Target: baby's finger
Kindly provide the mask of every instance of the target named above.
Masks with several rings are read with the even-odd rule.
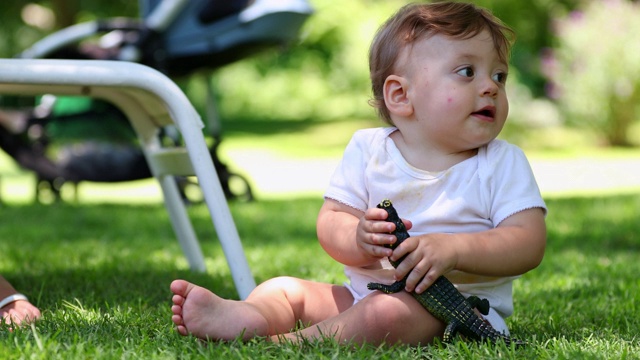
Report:
[[[421,283],[421,282],[427,273],[428,270],[418,266],[416,266],[409,272],[406,281],[405,286],[405,290],[409,292],[416,290],[416,286]]]
[[[439,276],[438,272],[432,268],[425,274],[420,281],[416,286],[414,291],[419,294],[427,290],[436,280]]]
[[[395,280],[399,281],[400,280],[406,277],[412,272],[415,267],[417,263],[415,257],[410,254],[405,257],[401,256],[398,256],[398,248],[393,253],[393,254],[390,258],[391,261],[396,262],[401,261],[396,268],[394,274]],[[416,279],[412,285],[413,288],[419,279]]]
[[[412,227],[412,222],[410,220],[406,219],[402,219],[403,222],[405,226],[406,230],[410,230]]]
[[[375,221],[384,221],[388,217],[388,213],[384,210],[376,208],[370,208],[365,211],[365,216],[364,214],[365,219]]]
[[[405,270],[405,274],[416,265],[419,260],[419,254],[413,252],[415,251],[418,245],[418,242],[415,237],[410,237],[404,241],[397,247],[394,250],[390,260],[395,261],[400,261],[404,256],[410,257],[413,259],[406,263],[406,259],[402,260],[403,267],[404,268],[400,270]]]
[[[378,258],[382,258],[387,257],[391,254],[392,250],[386,247],[369,243],[360,243],[359,246],[362,251],[370,256]]]
[[[391,232],[395,229],[395,225],[392,223],[384,221],[366,219],[362,221],[360,226],[363,231],[367,233],[378,234],[384,234],[389,236]],[[387,240],[385,243],[389,243]]]
[[[366,231],[360,235],[360,242],[367,244],[381,246],[388,246],[396,241],[396,236],[386,233],[374,232],[370,232]],[[391,255],[391,253],[388,254]]]
[[[363,233],[358,236],[357,245],[360,248],[367,254],[371,256],[378,257],[387,257],[392,254],[392,250],[385,246],[394,241],[395,241],[395,236],[387,234],[371,233]]]
[[[371,250],[370,251],[371,255],[375,256],[376,257],[387,257],[391,255],[392,251],[392,250],[386,247],[382,246],[371,246]]]

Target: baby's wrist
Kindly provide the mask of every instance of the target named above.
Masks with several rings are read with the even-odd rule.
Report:
[[[10,295],[1,300],[0,301],[0,309],[4,308],[4,307],[17,301],[22,300],[28,301],[28,298],[24,295],[20,293],[15,293],[17,294]]]

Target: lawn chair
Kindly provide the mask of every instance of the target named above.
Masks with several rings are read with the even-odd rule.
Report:
[[[117,106],[125,113],[136,133],[152,174],[160,184],[172,225],[192,270],[205,271],[204,258],[173,176],[196,175],[229,266],[237,291],[243,300],[255,286],[233,219],[231,215],[202,132],[203,124],[199,116],[187,98],[174,82],[159,72],[141,64],[112,61],[84,60],[46,60],[0,59],[0,94],[27,95],[34,96],[44,94],[86,96],[103,99]],[[163,128],[174,124],[184,138],[185,147],[160,142],[158,135]]]
[[[141,19],[106,19],[77,24],[56,32],[37,42],[20,54],[19,58],[30,59],[54,58],[73,59],[113,60],[145,64],[175,79],[205,70],[213,70],[271,47],[287,44],[296,38],[302,25],[313,11],[305,0],[140,0]],[[64,182],[97,181],[108,182],[134,180],[152,175],[143,163],[149,159],[135,146],[125,149],[98,152],[105,147],[87,146],[81,156],[71,157],[62,162],[47,155],[47,145],[56,138],[46,138],[46,132],[40,132],[42,138],[25,142],[30,126],[35,125],[43,129],[47,122],[60,121],[60,117],[48,115],[30,118],[22,133],[11,133],[0,127],[0,146],[23,167],[35,172],[37,176],[36,196],[37,200],[42,183],[48,184],[55,197]],[[240,175],[232,172],[218,158],[217,151],[221,138],[221,131],[214,104],[213,92],[208,81],[206,118],[209,131],[214,140],[209,150],[226,197],[252,200],[253,196],[249,183]],[[108,107],[108,113],[91,114],[83,117],[101,120],[113,116],[117,118],[119,109]],[[170,126],[162,129],[161,136],[178,143]],[[100,36],[100,43],[87,47],[82,41]],[[118,174],[108,170],[113,162],[118,162],[121,170]],[[240,190],[235,191],[230,184],[234,179]],[[82,162],[92,165],[83,172]]]

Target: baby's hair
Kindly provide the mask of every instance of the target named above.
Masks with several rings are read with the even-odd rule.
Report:
[[[456,2],[439,2],[431,4],[408,4],[403,7],[383,24],[377,32],[370,49],[369,56],[370,75],[372,86],[373,97],[370,102],[377,111],[382,120],[393,126],[389,111],[384,102],[383,88],[386,78],[396,70],[394,67],[399,56],[404,47],[434,34],[441,34],[461,39],[467,39],[475,36],[486,29],[490,33],[501,60],[508,64],[511,46],[515,37],[515,33],[489,11],[472,4]]]

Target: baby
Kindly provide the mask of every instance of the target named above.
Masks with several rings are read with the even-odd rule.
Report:
[[[488,11],[471,4],[452,2],[441,2],[432,4],[411,4],[402,8],[379,29],[370,50],[370,70],[373,93],[373,104],[389,127],[361,130],[354,134],[330,183],[316,224],[320,243],[327,254],[344,265],[348,281],[343,285],[321,283],[290,277],[278,277],[262,283],[243,301],[222,299],[210,291],[180,279],[170,284],[173,295],[172,318],[180,334],[213,340],[249,339],[256,336],[278,341],[285,339],[294,341],[331,337],[341,342],[380,344],[426,344],[443,335],[445,325],[422,307],[408,292],[423,292],[441,275],[447,276],[465,296],[473,295],[490,300],[491,308],[485,319],[501,332],[508,333],[504,318],[513,313],[512,280],[538,266],[543,257],[546,244],[545,206],[527,160],[520,149],[496,138],[504,126],[508,112],[506,86],[512,32]],[[375,205],[387,198],[392,200],[412,236],[394,250],[384,246],[395,242],[394,224],[385,221],[387,213]],[[406,291],[390,294],[367,290],[368,282],[389,283],[407,276]],[[386,258],[396,261],[407,255],[395,270]],[[300,322],[307,327],[294,330]]]

